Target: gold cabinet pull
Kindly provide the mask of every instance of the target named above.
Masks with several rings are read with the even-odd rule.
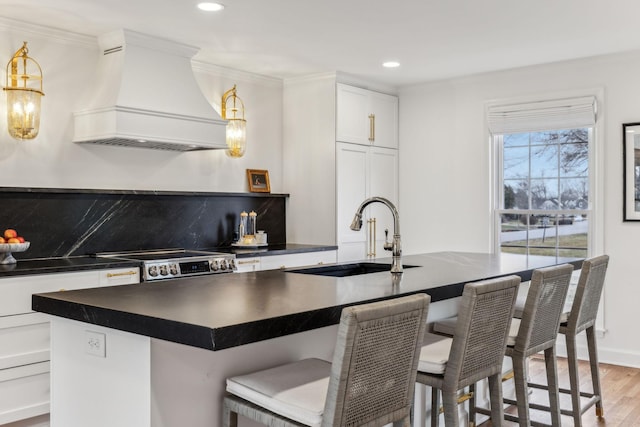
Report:
[[[373,225],[373,240],[372,238],[373,246],[373,257],[375,258],[377,254],[377,244],[376,240],[377,236],[377,223],[376,218],[374,218],[372,219]]]
[[[111,273],[107,273],[107,278],[111,278],[123,276],[130,276],[138,274],[138,272],[136,271],[126,271],[128,272]]]
[[[368,140],[371,142],[374,142],[375,140],[375,114],[371,114],[368,116],[370,123],[370,132]]]
[[[368,244],[367,257],[375,257],[376,255],[376,218],[372,218],[367,220],[368,228]]]
[[[252,264],[256,264],[260,263],[260,260],[251,260],[247,261],[237,261],[237,264],[244,265]]]

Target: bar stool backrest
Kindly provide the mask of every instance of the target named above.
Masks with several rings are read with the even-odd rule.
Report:
[[[515,304],[520,277],[514,275],[500,278],[465,284],[451,349],[444,376],[444,387],[458,390],[482,379],[500,372],[506,348],[506,342],[512,317],[514,313]]]
[[[609,255],[602,255],[584,260],[583,262],[581,272],[574,299],[570,313],[567,322],[567,329],[577,334],[578,333],[595,324],[599,304],[604,284],[605,277],[609,259]]]
[[[424,293],[381,302],[350,307],[343,309],[336,343],[323,419],[323,426],[381,426],[410,416],[420,351],[425,330],[430,297]]]
[[[534,270],[519,329],[513,350],[523,353],[533,354],[550,347],[556,340],[563,308],[570,283],[574,266],[566,264]]]

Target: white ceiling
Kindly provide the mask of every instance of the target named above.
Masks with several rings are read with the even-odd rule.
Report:
[[[630,50],[640,49],[640,38],[637,17],[640,13],[640,0],[437,0],[220,0],[227,6],[222,12],[206,13],[196,9],[196,0],[0,0],[0,16],[84,34],[97,36],[117,29],[124,28],[201,47],[196,59],[217,65],[273,77],[282,78],[332,71],[339,71],[370,81],[396,87],[451,77]],[[402,65],[395,69],[383,69],[381,62],[396,59]]]

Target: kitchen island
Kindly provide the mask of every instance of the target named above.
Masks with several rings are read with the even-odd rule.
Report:
[[[145,284],[33,295],[33,309],[52,315],[52,388],[51,421],[53,427],[96,426],[215,426],[221,424],[221,399],[227,377],[310,356],[331,360],[341,310],[346,306],[420,292],[431,294],[430,321],[456,313],[456,300],[467,282],[513,274],[529,280],[533,269],[570,261],[579,269],[581,260],[453,252],[405,256],[405,272],[398,280],[387,271],[346,277],[321,276],[283,270],[207,276]]]

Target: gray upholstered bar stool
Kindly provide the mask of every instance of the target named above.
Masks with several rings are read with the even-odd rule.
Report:
[[[345,308],[342,314],[332,363],[317,359],[308,359],[245,375],[227,379],[227,394],[224,398],[223,426],[237,427],[238,414],[269,426],[382,426],[391,422],[396,426],[409,427],[416,373],[430,298],[424,294],[416,295]]]
[[[561,323],[559,333],[565,335],[567,350],[567,359],[570,383],[570,389],[559,388],[561,393],[571,394],[572,410],[561,409],[561,414],[572,416],[575,427],[582,426],[581,415],[591,407],[595,405],[596,415],[600,417],[604,416],[598,363],[597,346],[595,326],[597,313],[609,260],[609,256],[603,255],[587,259],[583,262],[577,287],[566,322]],[[576,339],[577,335],[584,331],[587,339],[592,388],[592,393],[580,391]],[[531,408],[549,410],[549,406],[529,404]],[[546,389],[544,385],[529,383],[530,387]],[[581,402],[581,397],[587,398],[585,403]]]
[[[527,384],[527,363],[529,357],[539,352],[544,351],[551,419],[551,426],[556,427],[561,426],[557,369],[556,348],[556,341],[565,300],[570,283],[573,270],[573,265],[564,264],[556,266],[534,270],[521,319],[514,319],[507,344],[506,355],[512,358],[515,386],[516,400],[504,398],[505,402],[512,405],[517,405],[517,416],[505,414],[505,419],[518,422],[521,427],[528,427],[532,425],[547,425],[539,422],[532,422],[529,412],[529,390]],[[475,408],[475,402],[471,398],[470,405],[470,417],[475,412],[489,414],[485,408]]]
[[[426,332],[418,367],[417,382],[432,387],[431,425],[437,427],[439,415],[439,390],[442,394],[445,423],[446,427],[457,427],[459,423],[457,407],[458,403],[458,391],[468,387],[473,388],[475,383],[485,378],[489,378],[492,420],[495,426],[501,425],[504,416],[501,377],[502,362],[505,354],[507,337],[512,319],[520,280],[518,276],[507,277],[466,284],[462,296],[461,303],[453,337],[446,337]]]

